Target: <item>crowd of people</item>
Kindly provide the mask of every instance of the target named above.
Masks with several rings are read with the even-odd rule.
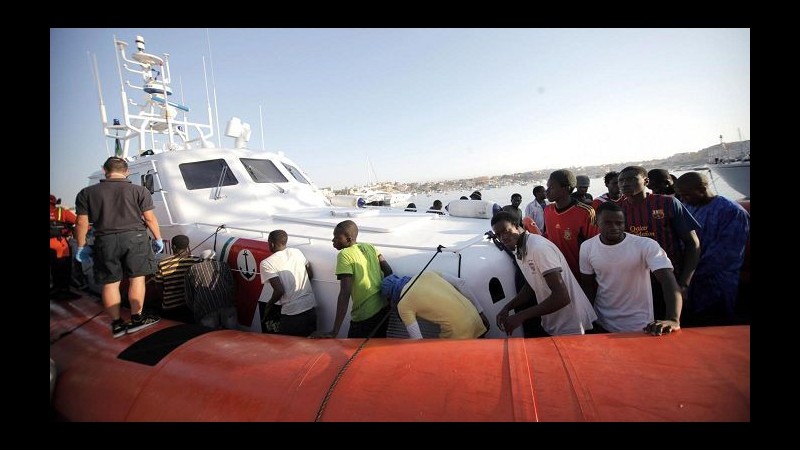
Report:
[[[522,210],[522,195],[514,193],[508,206],[496,208],[490,222],[493,237],[513,258],[520,274],[517,294],[495,315],[494,325],[509,335],[522,325],[526,336],[645,331],[658,336],[686,326],[724,325],[735,322],[739,275],[750,230],[749,213],[737,203],[714,194],[704,173],[689,172],[676,179],[665,170],[630,166],[604,175],[607,192],[594,198],[588,192],[589,178],[566,169],[552,171],[545,185],[532,188],[533,200]],[[156,259],[164,249],[150,191],[129,181],[126,160],[112,156],[103,165],[106,178],[77,194],[75,213],[60,207],[60,201],[51,195],[51,300],[70,300],[79,295],[69,289],[74,263],[91,266],[82,286],[96,285],[111,321],[112,336],[117,337],[147,328],[166,316],[215,328],[238,328],[234,303],[235,287],[230,267],[209,249],[194,257],[188,236],[176,235],[170,241],[171,255]],[[493,326],[466,281],[446,273],[432,271],[397,275],[376,246],[358,241],[358,225],[349,219],[335,225],[331,242],[336,251],[335,274],[340,287],[331,329],[317,329],[317,302],[311,284],[313,268],[300,249],[287,246],[290,237],[285,230],[273,230],[267,239],[271,255],[259,263],[260,281],[271,289],[269,298],[258,304],[262,322],[273,316],[276,333],[317,338],[337,337],[348,312],[351,318],[347,338],[386,337],[389,313],[396,311],[410,338],[422,338],[419,319],[439,325],[439,338],[480,338]],[[159,314],[144,312],[145,287],[152,278],[159,293]],[[130,305],[130,320],[123,320],[120,309],[122,278],[128,279],[127,298]],[[443,215],[442,203],[437,200],[427,211]],[[524,325],[535,320],[540,332],[532,335]],[[468,199],[481,200],[481,193],[475,190]],[[405,211],[417,211],[413,203]]]

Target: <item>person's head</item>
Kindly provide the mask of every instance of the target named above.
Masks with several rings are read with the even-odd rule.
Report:
[[[610,197],[615,198],[619,197],[620,193],[618,178],[619,173],[615,171],[611,171],[606,173],[604,177],[604,183],[607,188],[607,191]]]
[[[274,253],[285,249],[288,241],[288,235],[285,231],[281,229],[277,229],[270,232],[268,236],[268,244],[272,253]]]
[[[332,240],[334,248],[341,250],[355,244],[357,240],[358,228],[356,224],[351,220],[346,220],[337,224],[333,231],[334,236]]]
[[[462,196],[461,195],[460,200],[468,200],[470,199],[466,196]]]
[[[518,208],[522,201],[522,195],[518,193],[513,193],[511,197],[511,203],[514,207]]]
[[[175,236],[171,240],[171,246],[173,253],[188,252],[190,243],[188,236],[180,234]]]
[[[577,194],[581,195],[585,195],[588,191],[590,184],[590,180],[588,176],[584,175],[577,175],[576,178],[576,190]]]
[[[643,193],[648,180],[646,169],[640,166],[628,166],[621,170],[618,176],[618,180],[620,191],[622,194],[629,198],[635,195]]]
[[[60,204],[60,199],[58,199],[53,195],[51,193],[50,198],[50,205],[56,205]]]
[[[704,174],[697,172],[687,172],[679,177],[675,187],[677,192],[680,197],[682,202],[688,205],[698,206],[706,204],[713,199],[714,195],[708,187],[708,179]]]
[[[433,205],[431,209],[437,210],[441,210],[442,206],[442,204],[441,200],[438,200],[438,199],[433,202]]]
[[[509,212],[505,211],[501,211],[494,215],[491,220],[491,224],[493,232],[504,246],[513,252],[516,248],[516,244],[520,236],[525,231],[518,224],[518,218]]]
[[[109,157],[104,163],[102,167],[105,173],[105,178],[120,177],[128,177],[128,165],[126,160],[122,158],[118,157]]]
[[[607,201],[600,204],[597,210],[597,224],[599,228],[602,242],[608,245],[613,245],[623,240],[625,228],[625,218],[623,210],[617,203],[611,201]]]
[[[208,249],[201,251],[200,258],[204,261],[214,260],[213,259],[216,254],[213,250],[209,249]]]
[[[473,200],[480,200],[482,199],[482,195],[481,192],[476,190],[477,191],[473,191],[470,195],[470,199]]]
[[[406,208],[405,211],[412,212],[416,212],[416,207],[415,203],[411,202],[413,203],[409,203]]]
[[[674,194],[673,181],[666,169],[653,169],[647,172],[648,183],[647,183],[646,187],[656,194],[669,195]]]
[[[517,222],[516,223],[520,224],[522,223],[522,219],[519,208],[512,205],[507,205],[501,208],[501,210],[511,214],[515,217]]]
[[[577,183],[575,175],[570,171],[566,169],[560,169],[551,173],[547,181],[546,196],[549,201],[554,202],[568,198],[575,188]]]
[[[546,195],[546,191],[545,187],[541,185],[537,185],[537,186],[533,188],[532,193],[537,201],[541,202],[545,199]]]

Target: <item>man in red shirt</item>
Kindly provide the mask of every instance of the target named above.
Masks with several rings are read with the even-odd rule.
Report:
[[[579,250],[581,243],[599,233],[595,220],[595,211],[591,206],[575,199],[571,195],[577,184],[576,176],[569,170],[561,169],[551,173],[547,182],[546,194],[547,198],[551,203],[544,208],[544,215],[545,229],[544,236],[555,244],[563,254],[576,279],[580,279],[579,260]]]
[[[70,291],[69,286],[71,275],[71,261],[68,240],[72,235],[72,230],[76,222],[76,215],[69,210],[60,206],[60,199],[56,199],[55,195],[50,195],[50,266],[53,285],[50,294],[50,298],[66,300],[79,298],[80,295]]]

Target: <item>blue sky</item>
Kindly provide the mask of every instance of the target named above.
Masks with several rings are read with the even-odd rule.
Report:
[[[249,148],[262,149],[259,111],[262,107],[264,130],[263,146],[270,151],[282,151],[302,167],[321,188],[359,185],[367,180],[366,162],[368,157],[379,180],[414,181],[437,180],[664,157],[717,144],[721,133],[727,142],[750,137],[750,29],[440,29],[50,29],[50,190],[68,205],[107,156],[100,120],[97,91],[87,54],[96,54],[109,119],[122,116],[113,35],[133,46],[136,34],[144,35],[148,54],[169,53],[175,95],[171,99],[191,107],[190,120],[207,122],[202,56],[211,77],[206,32],[210,38],[220,122],[236,115],[253,127]],[[224,136],[222,145],[232,147],[232,139]]]

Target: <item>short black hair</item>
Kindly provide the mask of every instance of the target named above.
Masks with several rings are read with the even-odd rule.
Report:
[[[620,173],[627,171],[636,171],[638,175],[640,175],[644,178],[646,178],[648,173],[646,169],[644,167],[640,166],[627,166],[620,171]]]
[[[673,183],[672,179],[669,175],[669,172],[665,169],[652,169],[647,172],[647,177],[652,181],[659,183],[664,183],[671,184]]]
[[[171,244],[173,248],[177,250],[181,250],[188,249],[190,244],[190,240],[188,236],[180,234],[175,236],[171,239]]]
[[[277,229],[270,232],[268,236],[268,241],[275,244],[279,246],[285,246],[288,241],[288,235],[285,231],[281,229]]]
[[[613,178],[617,178],[619,174],[617,171],[611,171],[607,173],[606,173],[604,177],[604,184],[608,184]]]
[[[122,158],[118,157],[110,157],[103,163],[103,168],[105,172],[116,173],[124,173],[128,169],[128,165],[126,160]]]
[[[570,189],[577,187],[577,181],[576,176],[569,170],[565,169],[561,169],[553,172],[549,175],[549,179],[551,179],[556,182],[563,187]]]
[[[346,220],[337,224],[334,230],[334,234],[344,234],[352,239],[356,239],[358,234],[358,228],[355,222],[351,220]]]
[[[515,193],[511,195],[511,199],[516,198],[514,197],[519,197],[520,199],[522,198],[521,194],[517,193]]]
[[[545,191],[545,187],[541,185],[537,185],[537,186],[533,188],[532,192],[534,195],[538,192],[543,191],[541,192]]]
[[[519,220],[517,216],[507,211],[500,211],[492,217],[490,225],[493,226],[498,222],[502,221],[506,221],[516,226]]]
[[[703,174],[698,172],[691,171],[684,174],[679,177],[677,184],[683,187],[693,187],[708,186],[709,181],[707,177]]]
[[[620,205],[615,202],[611,201],[607,201],[600,204],[596,211],[596,215],[598,218],[603,211],[618,212],[622,212],[624,216],[624,211]]]

